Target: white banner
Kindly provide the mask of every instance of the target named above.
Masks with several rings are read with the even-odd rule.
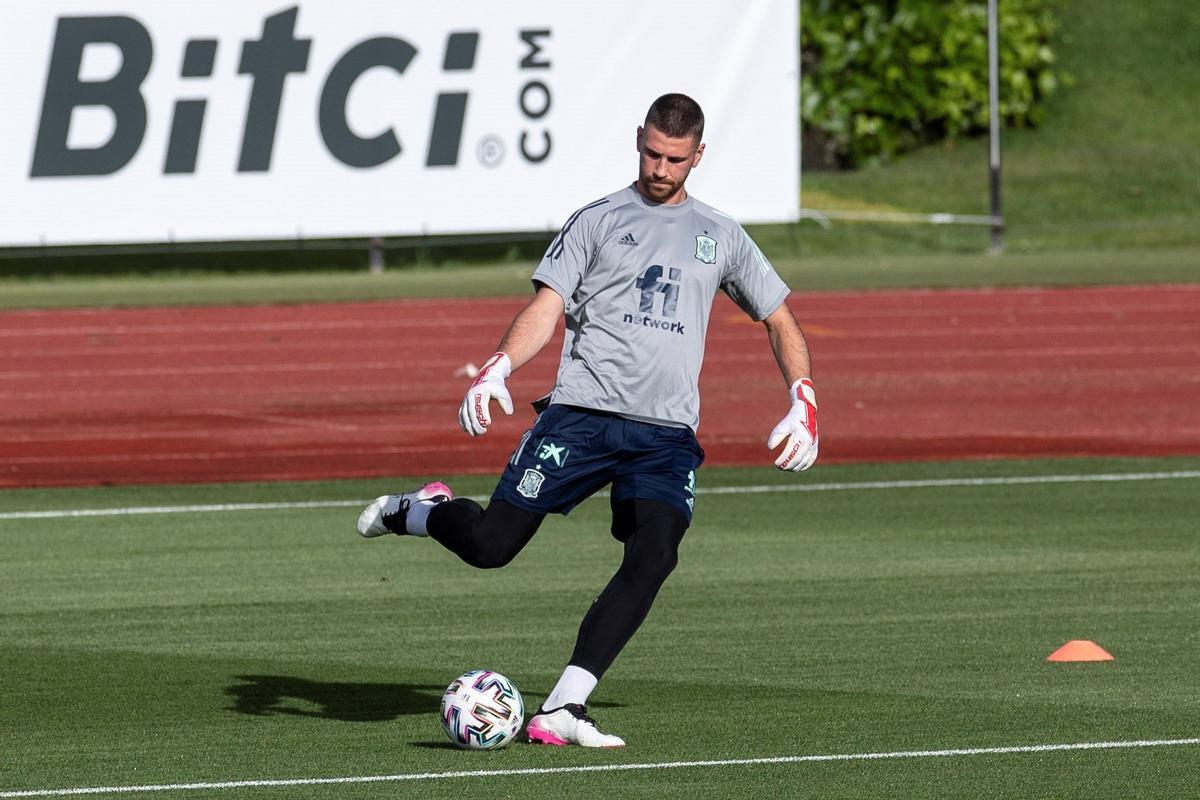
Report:
[[[259,0],[44,0],[0,0],[0,100],[4,105],[0,158],[0,246],[347,237],[555,230],[576,208],[636,178],[635,132],[652,100],[673,90],[694,96],[706,111],[706,156],[688,183],[693,194],[744,222],[792,221],[799,217],[797,0],[614,0],[585,4],[547,0],[407,2],[376,0],[317,0],[289,5]]]

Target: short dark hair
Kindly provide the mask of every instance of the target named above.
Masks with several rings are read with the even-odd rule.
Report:
[[[645,120],[645,127],[653,126],[667,136],[673,138],[683,138],[691,135],[697,143],[702,139],[705,121],[703,111],[697,102],[687,95],[676,93],[668,93],[655,100],[648,110]]]

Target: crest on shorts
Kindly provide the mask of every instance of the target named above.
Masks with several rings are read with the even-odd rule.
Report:
[[[716,264],[716,252],[717,244],[716,240],[705,235],[698,235],[696,238],[697,247],[696,249],[695,258],[704,263],[712,264]]]
[[[536,499],[540,493],[540,489],[546,477],[539,471],[535,469],[527,469],[517,487],[518,493],[527,498],[532,499]]]

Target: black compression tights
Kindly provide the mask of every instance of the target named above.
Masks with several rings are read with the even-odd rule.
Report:
[[[426,523],[430,536],[472,566],[484,569],[499,568],[509,563],[531,539],[538,529],[545,515],[525,510],[503,501],[493,501],[486,511],[475,501],[465,498],[457,498],[450,502],[441,504],[432,509]]]
[[[647,616],[660,588],[677,564],[679,545],[688,526],[687,518],[670,504],[638,499],[614,504],[612,534],[625,545],[621,566],[588,610],[580,626],[575,648],[569,663],[601,677]],[[508,564],[535,534],[544,516],[521,509],[503,501],[493,501],[486,511],[474,501],[461,498],[434,508],[427,523],[429,535],[473,567],[494,568]]]

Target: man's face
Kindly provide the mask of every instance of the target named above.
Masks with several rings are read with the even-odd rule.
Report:
[[[637,133],[637,148],[640,155],[639,178],[636,186],[643,196],[655,202],[666,204],[674,204],[685,200],[684,184],[692,168],[700,162],[705,146],[693,137],[676,138],[667,136],[651,124],[644,128],[639,126]]]

